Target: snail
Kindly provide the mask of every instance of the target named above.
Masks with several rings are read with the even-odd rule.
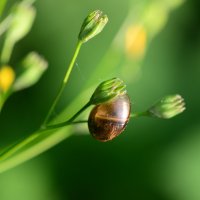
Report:
[[[131,105],[130,100],[127,94],[123,94],[123,95],[116,96],[115,98],[107,102],[96,105],[92,110],[89,116],[88,123],[88,127],[91,134],[94,138],[102,142],[105,142],[113,139],[123,132],[128,122],[130,117]]]

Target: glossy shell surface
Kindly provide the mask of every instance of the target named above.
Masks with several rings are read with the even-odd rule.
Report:
[[[105,142],[111,140],[117,136],[121,133],[122,133],[126,126],[130,117],[131,105],[129,97],[125,94],[117,97],[110,101],[105,103],[100,104],[94,107],[91,112],[88,121],[88,127],[91,134],[94,138],[100,141]]]

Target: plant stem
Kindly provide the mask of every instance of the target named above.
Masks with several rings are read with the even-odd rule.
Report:
[[[25,146],[32,141],[39,135],[37,134],[32,134],[34,135],[30,135],[29,137],[25,139],[21,142],[16,144],[17,145],[12,146],[10,150],[9,149],[6,153],[2,153],[4,154],[2,155],[0,161],[5,159],[9,157]]]
[[[71,124],[84,123],[88,121],[83,120],[85,121],[79,121],[73,122],[79,115],[91,105],[89,101],[87,104],[86,104],[76,113],[68,120],[64,122],[52,125],[47,126],[46,128],[47,130],[52,129],[63,127]]]
[[[146,112],[135,113],[131,113],[131,117],[134,118],[142,117],[146,116],[150,116],[149,115],[148,111],[144,111]]]
[[[5,18],[0,24],[0,36],[7,30],[11,22],[12,18],[13,17],[9,16]]]
[[[73,56],[69,66],[67,70],[61,86],[59,91],[49,111],[42,125],[42,127],[45,127],[49,120],[59,100],[62,94],[67,83],[72,70],[77,57],[79,53],[80,49],[82,45],[82,42],[80,41],[78,41],[76,48],[76,49]]]
[[[11,40],[8,40],[7,37],[4,43],[1,55],[1,62],[5,64],[7,64],[9,61],[15,44],[16,43]]]
[[[9,98],[13,91],[11,90],[9,90],[5,93],[4,93],[0,91],[0,113],[1,115],[1,111],[7,99]]]
[[[4,98],[0,96],[0,114],[1,112],[1,111],[4,105],[5,101],[5,99],[2,99]],[[0,95],[1,95],[1,94],[0,93]]]
[[[15,154],[15,153],[19,151],[27,145],[34,141],[35,140],[39,137],[41,137],[43,133],[46,134],[45,132],[55,128],[60,128],[58,127],[57,127],[53,125],[52,126],[48,126],[47,128],[41,130],[36,133],[31,135],[25,139],[20,142],[16,144],[11,146],[9,150],[8,148],[7,150],[4,154],[4,151],[1,156],[0,154],[0,161],[4,160],[10,157]],[[85,123],[88,121],[84,120],[80,120],[82,121],[69,122],[68,120],[68,123],[65,123],[65,126],[77,124],[81,123]]]
[[[86,123],[89,121],[85,120],[79,120],[81,121],[67,122],[69,121],[61,123],[53,125],[50,125],[45,128],[44,131],[49,130],[60,128],[70,125],[79,124]]]
[[[68,120],[69,123],[74,121],[79,115],[91,105],[90,101],[87,103],[76,113]]]
[[[82,42],[79,40],[77,44],[75,52],[70,64],[68,69],[66,73],[64,78],[63,83],[66,84],[69,78],[70,74],[72,70],[77,57],[79,53],[80,49],[82,45]]]
[[[11,156],[23,149],[28,145],[29,145],[35,141],[42,137],[47,137],[46,131],[48,131],[53,128],[51,127],[47,127],[49,128],[44,128],[35,133],[36,134],[31,135],[27,138],[13,146],[7,152],[3,153],[0,157],[0,161],[2,161],[8,158],[13,157]],[[57,96],[56,97],[51,107],[45,120],[43,124],[43,128],[45,126],[49,119],[51,115],[54,110],[56,105],[59,100],[68,81],[70,74],[72,70],[77,57],[81,47],[82,43],[79,40],[74,54],[67,71],[63,80],[63,82]],[[75,118],[87,108],[90,104],[90,102],[89,102],[84,106],[74,115],[67,121],[67,124],[65,121],[65,126],[70,125],[88,122],[86,121],[79,121],[73,122]],[[59,141],[61,141],[61,137],[57,137],[57,135],[54,140],[48,140],[51,142],[44,143],[48,146]],[[16,164],[12,162],[17,162],[15,163],[21,162],[20,159],[21,159],[20,154],[18,159],[16,155],[16,161],[11,159],[12,166]],[[1,165],[0,170],[1,168],[3,169],[9,167],[10,164],[8,160],[8,164],[3,167]],[[41,149],[46,148],[46,146],[41,144]],[[26,160],[27,155],[25,155],[22,159]],[[31,153],[28,154],[33,155],[35,154],[30,150]],[[62,137],[66,137],[65,135]],[[55,128],[57,127],[52,127]]]
[[[62,141],[72,135],[72,133],[67,129],[62,129],[52,132],[48,132],[48,131],[43,133],[38,135],[38,133],[38,132],[34,134],[29,137],[32,139],[25,139],[26,141],[23,145],[19,144],[22,147],[16,146],[12,148],[16,147],[15,152],[11,149],[9,150],[12,150],[12,154],[9,153],[9,151],[4,153],[0,158],[0,173],[1,173],[18,165],[40,154],[50,148],[54,146]],[[33,138],[35,134],[36,134],[39,136],[37,137]]]

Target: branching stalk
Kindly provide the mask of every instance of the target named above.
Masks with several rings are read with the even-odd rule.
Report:
[[[61,128],[61,126],[53,125],[51,126],[49,126],[45,129],[39,131],[34,134],[31,135],[22,141],[13,146],[4,153],[1,155],[0,156],[0,162],[5,159],[9,158],[18,152],[20,152],[20,150],[24,148],[39,138],[43,137],[41,136],[43,135],[48,136],[48,134],[46,134],[46,131],[48,131],[52,129]],[[68,121],[63,125],[66,126],[77,124],[87,123],[87,121],[86,120],[82,120],[80,121],[70,122]],[[49,136],[51,133],[50,131]],[[58,139],[60,139],[59,137]]]
[[[47,126],[46,128],[47,130],[51,129],[60,128],[71,124],[80,123],[84,123],[88,121],[80,121],[74,122],[75,119],[85,110],[91,105],[89,101],[88,103],[84,105],[81,109],[68,120],[64,122],[52,125]]]
[[[61,86],[59,91],[49,111],[43,123],[42,127],[44,128],[48,122],[58,102],[62,94],[67,83],[72,70],[75,63],[77,57],[79,53],[80,49],[82,45],[82,42],[80,41],[78,41],[76,48],[76,49],[73,56],[69,66],[67,70]]]

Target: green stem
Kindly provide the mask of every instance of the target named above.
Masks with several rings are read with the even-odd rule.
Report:
[[[82,42],[79,40],[77,44],[77,46],[73,57],[70,64],[68,69],[66,73],[64,78],[63,83],[66,84],[69,78],[70,74],[72,70],[77,57],[79,53],[80,49],[82,45]]]
[[[67,70],[64,78],[60,89],[50,109],[43,123],[42,127],[46,127],[45,126],[48,122],[58,102],[62,94],[67,83],[72,70],[77,57],[79,53],[80,49],[82,45],[82,42],[80,41],[78,41],[76,48],[76,49],[73,56],[69,66]]]
[[[1,57],[1,62],[5,64],[7,64],[9,61],[15,44],[16,43],[11,40],[8,40],[6,37],[6,39],[3,46]]]
[[[70,124],[80,123],[84,123],[88,121],[81,121],[73,122],[82,112],[88,108],[91,104],[89,101],[88,103],[84,105],[81,109],[68,120],[64,122],[52,125],[47,126],[46,128],[47,130],[52,129],[58,128],[66,126]]]
[[[0,114],[1,112],[1,111],[7,99],[9,98],[13,91],[12,90],[11,88],[10,90],[9,90],[5,93],[4,93],[0,91]]]
[[[0,96],[0,114],[1,112],[1,111],[4,105],[5,101],[5,99],[2,99],[4,98]],[[1,95],[1,94],[0,93],[0,95]]]
[[[143,112],[137,113],[131,113],[131,116],[132,118],[145,117],[149,116],[149,112],[147,111]]]
[[[91,105],[90,101],[87,103],[76,113],[68,120],[69,123],[72,122],[84,111]]]
[[[70,125],[79,124],[86,123],[89,121],[85,120],[82,120],[78,121],[70,122],[66,121],[68,122],[59,123],[54,125],[50,125],[45,128],[44,130],[47,131],[45,130],[50,130],[64,127]]]
[[[34,134],[31,135],[22,141],[13,146],[13,144],[10,148],[10,150],[8,149],[7,148],[6,153],[2,153],[2,155],[0,155],[0,161],[10,157],[23,148],[27,145],[34,141],[35,140],[39,137],[41,137],[44,132],[45,135],[45,132],[55,128],[60,128],[58,127],[54,127],[54,124],[53,126],[49,126],[45,129],[43,129]],[[84,120],[80,120],[82,121],[69,122],[68,120],[68,123],[65,123],[65,126],[77,124],[84,123],[88,122]]]
[[[53,132],[48,132],[48,131],[38,135],[38,137],[32,138],[34,137],[33,135],[29,136],[33,139],[27,139],[26,141],[23,145],[19,144],[22,147],[16,147],[15,152],[11,149],[9,150],[12,150],[12,154],[9,153],[9,151],[4,153],[0,158],[0,173],[1,173],[18,165],[40,154],[50,148],[54,146],[62,141],[72,135],[70,131],[67,129],[61,129],[52,133]],[[12,147],[15,148],[15,147],[16,146]]]
[[[21,142],[16,144],[17,145],[11,146],[10,151],[9,149],[6,153],[2,153],[4,154],[2,155],[0,161],[5,159],[9,157],[25,146],[29,143],[33,141],[33,140],[37,138],[38,134],[39,133],[31,135],[29,137],[25,139]]]
[[[12,17],[10,16],[6,17],[0,24],[0,36],[7,30],[12,20]]]

